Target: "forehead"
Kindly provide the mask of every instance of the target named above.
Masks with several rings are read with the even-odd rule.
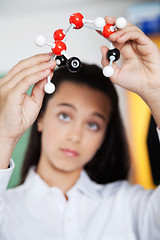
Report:
[[[110,101],[106,94],[98,90],[94,89],[84,84],[78,84],[67,81],[65,81],[60,85],[58,89],[53,96],[50,101],[50,105],[53,105],[58,104],[62,102],[65,103],[69,103],[73,105],[76,105],[81,106],[84,108],[92,108],[105,112],[107,108],[107,114],[110,107]]]

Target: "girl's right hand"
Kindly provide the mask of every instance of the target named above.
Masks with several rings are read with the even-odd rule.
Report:
[[[20,138],[23,134],[33,123],[37,117],[41,107],[44,95],[44,90],[43,90],[46,80],[49,75],[52,77],[53,74],[51,70],[55,68],[56,64],[55,60],[49,61],[53,55],[50,53],[46,54],[42,54],[34,56],[25,60],[20,61],[17,65],[12,68],[11,70],[4,78],[0,79],[0,142],[2,143],[4,139],[6,144],[11,144],[15,145]],[[25,92],[34,84],[35,84],[32,90],[31,97]]]

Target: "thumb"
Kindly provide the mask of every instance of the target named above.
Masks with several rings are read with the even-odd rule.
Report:
[[[103,67],[104,67],[109,64],[109,59],[108,61],[107,56],[108,48],[105,46],[101,46],[101,50],[102,56],[101,63]]]
[[[32,99],[37,105],[38,107],[39,105],[39,109],[41,107],[45,93],[44,91],[44,87],[47,81],[47,79],[43,79],[45,80],[42,80],[35,84],[32,90],[31,96],[30,96]]]

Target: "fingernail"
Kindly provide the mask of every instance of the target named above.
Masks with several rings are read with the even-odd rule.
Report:
[[[45,74],[48,74],[52,71],[50,69],[46,69],[45,72]]]
[[[47,56],[52,56],[53,54],[51,51],[50,53],[46,53]]]
[[[104,54],[105,56],[104,52],[103,47],[101,47],[102,59],[104,59]]]
[[[56,63],[54,59],[50,61],[49,60],[49,65],[52,66],[56,65]]]

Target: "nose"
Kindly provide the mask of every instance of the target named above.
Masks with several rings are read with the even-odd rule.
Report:
[[[67,137],[66,135],[67,140],[72,141],[74,143],[80,143],[82,139],[82,134],[83,136],[82,131],[82,127],[77,125],[74,125],[73,127],[72,125],[67,133]]]

